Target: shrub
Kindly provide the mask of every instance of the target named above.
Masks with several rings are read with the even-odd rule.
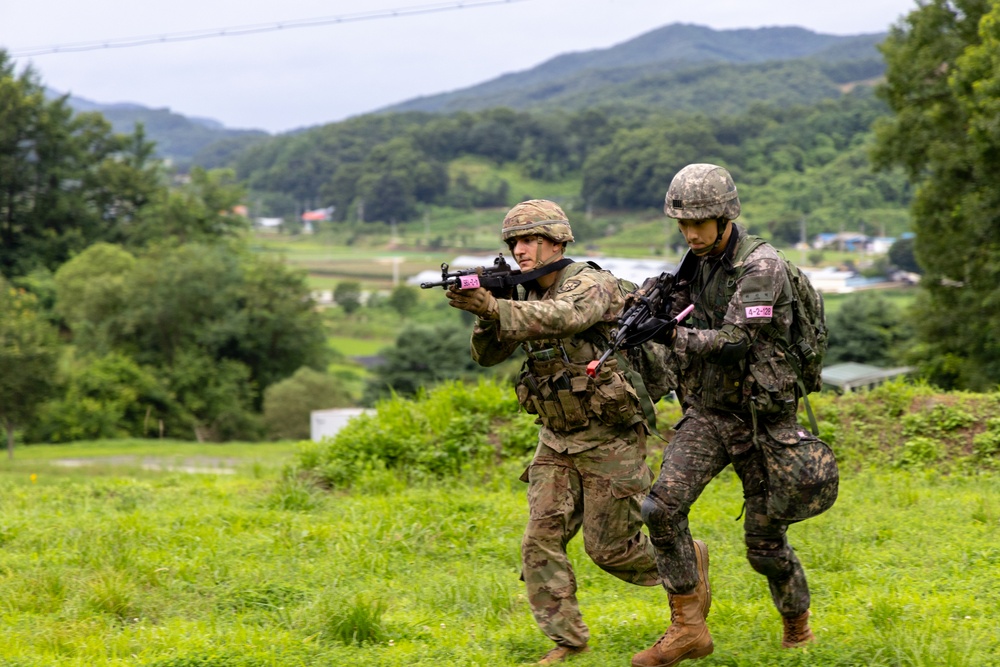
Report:
[[[310,437],[310,415],[313,410],[327,409],[350,406],[352,402],[349,393],[335,377],[303,366],[293,376],[272,385],[265,390],[263,404],[263,421],[269,437],[276,439],[306,439]]]
[[[412,401],[395,395],[376,404],[375,413],[354,418],[333,438],[326,439],[318,448],[308,447],[300,451],[296,463],[301,469],[314,471],[325,484],[336,488],[352,486],[357,479],[386,469],[410,479],[458,474],[474,463],[488,461],[502,445],[494,433],[496,421],[509,419],[517,410],[516,400],[509,386],[483,378],[473,385],[452,380],[429,391],[420,391]],[[524,436],[508,435],[511,443]]]

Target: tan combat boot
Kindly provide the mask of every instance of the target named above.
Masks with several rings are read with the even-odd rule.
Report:
[[[815,636],[811,630],[808,623],[808,619],[810,615],[810,611],[808,610],[798,616],[793,618],[782,617],[784,632],[782,642],[782,648],[794,648],[803,646],[808,643],[816,641]]]
[[[703,611],[706,605],[706,595],[699,595],[697,588],[695,592],[685,595],[670,594],[671,624],[664,635],[651,647],[634,655],[631,663],[633,667],[670,667],[683,660],[703,657],[712,653],[714,648],[711,636],[705,622]]]
[[[693,540],[695,550],[697,571],[699,580],[694,592],[702,599],[703,618],[707,619],[711,605],[711,590],[708,573],[709,561],[707,545],[702,540]]]
[[[591,651],[590,647],[585,645],[581,647],[557,646],[551,650],[538,661],[537,665],[552,665],[561,662],[574,655],[585,653]]]

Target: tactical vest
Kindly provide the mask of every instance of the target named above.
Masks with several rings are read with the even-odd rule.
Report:
[[[572,432],[587,428],[594,419],[611,426],[627,428],[643,421],[643,413],[639,395],[628,377],[630,369],[617,359],[609,359],[596,377],[590,377],[586,371],[588,363],[596,358],[593,354],[599,347],[598,341],[609,339],[611,324],[600,322],[584,332],[565,338],[522,343],[526,358],[519,375],[516,390],[518,402],[527,413],[536,415],[542,424],[556,432]],[[587,262],[575,262],[564,269],[559,281],[560,286],[569,278],[591,267]],[[525,286],[517,286],[518,300],[526,300],[527,294]],[[574,350],[572,358],[567,350]],[[580,354],[584,349],[588,354]]]
[[[775,348],[788,342],[781,340],[784,335],[771,326],[763,332],[764,350],[772,350],[771,354],[759,355],[762,343],[756,340],[751,341],[748,355],[735,364],[723,365],[701,359],[700,392],[701,402],[707,407],[724,411],[749,413],[752,407],[758,414],[772,414],[795,408],[797,397],[795,388],[796,378],[794,369]],[[692,277],[689,289],[693,297],[699,293],[698,306],[687,319],[692,328],[705,330],[721,328],[736,290],[737,283],[744,273],[743,268],[751,252],[759,246],[754,237],[740,234],[731,255],[712,262],[700,261],[693,269],[699,273]],[[775,298],[775,307],[784,307],[791,303],[787,279],[781,287],[780,295]]]

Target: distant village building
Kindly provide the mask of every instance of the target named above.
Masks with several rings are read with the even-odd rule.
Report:
[[[374,413],[374,410],[361,408],[338,408],[340,409],[317,410],[311,412],[311,439],[317,442],[326,437],[333,437],[352,419],[361,415]]]
[[[825,367],[822,371],[822,381],[825,386],[833,388],[845,393],[860,389],[870,389],[891,379],[907,375],[913,371],[914,367],[883,368],[871,365],[853,362],[846,362]]]

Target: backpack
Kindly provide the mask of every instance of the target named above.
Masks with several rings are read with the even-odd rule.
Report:
[[[829,332],[826,325],[823,297],[814,287],[805,273],[778,251],[779,255],[784,262],[786,279],[785,288],[792,302],[793,320],[789,333],[791,338],[787,342],[770,323],[763,328],[764,332],[781,347],[797,376],[799,387],[814,433],[818,435],[818,428],[806,395],[821,390],[823,361],[827,352]],[[738,271],[737,278],[741,275],[743,264],[752,251],[766,242],[760,236],[748,235],[737,252],[733,262]]]

